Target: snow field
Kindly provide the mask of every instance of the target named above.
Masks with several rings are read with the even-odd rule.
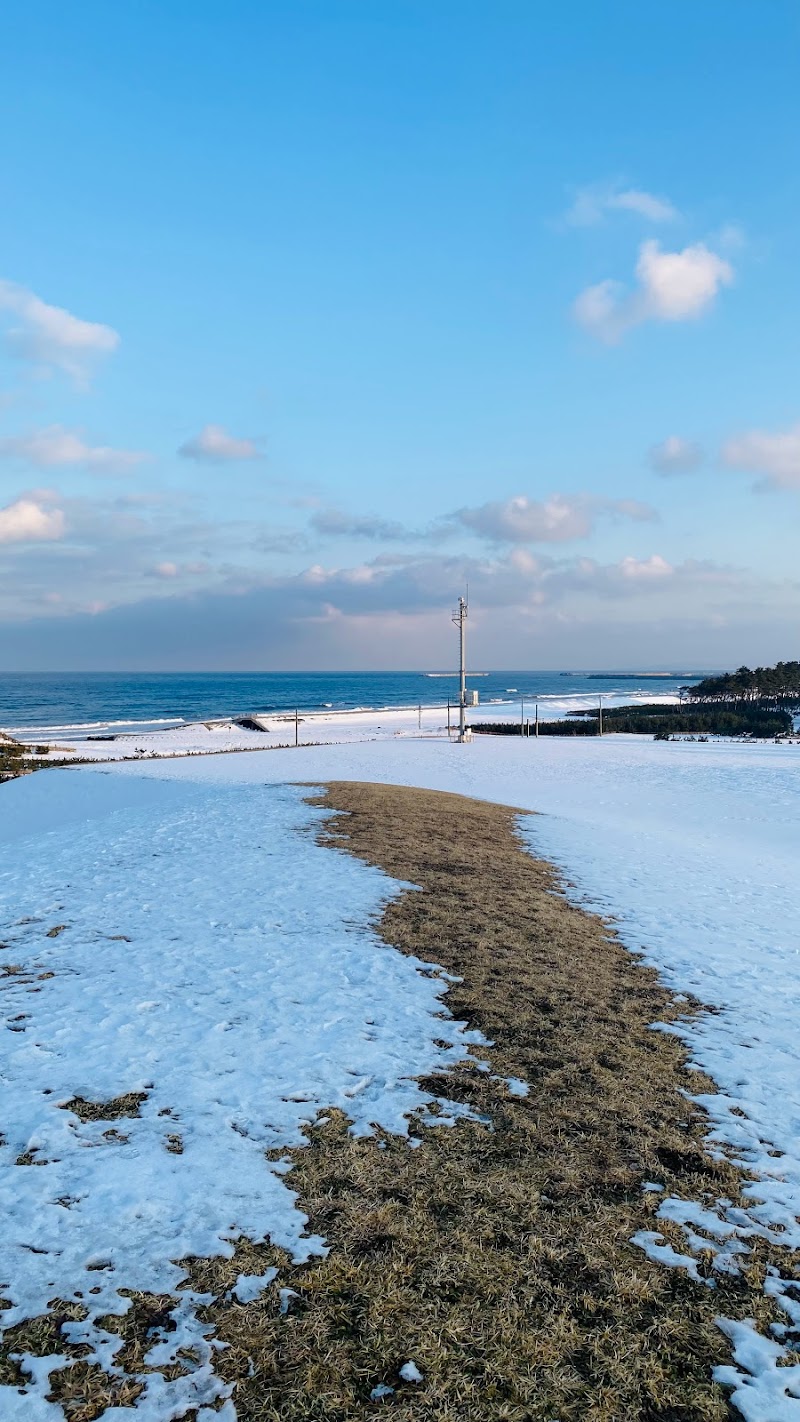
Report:
[[[652,1231],[637,1241],[655,1260],[695,1271],[694,1249],[714,1247],[719,1270],[734,1269],[752,1237],[762,1234],[789,1248],[800,1247],[800,1031],[797,1015],[800,976],[800,746],[724,742],[666,744],[616,735],[598,739],[477,739],[467,747],[424,739],[314,747],[271,754],[118,767],[115,773],[192,780],[205,784],[246,783],[249,777],[371,780],[451,791],[540,812],[520,820],[520,832],[533,852],[560,865],[571,898],[610,916],[624,944],[656,966],[675,993],[690,993],[717,1011],[688,1019],[680,1030],[698,1067],[717,1082],[718,1094],[696,1096],[710,1114],[710,1149],[727,1149],[756,1179],[745,1191],[750,1203],[745,1211],[720,1202],[713,1212],[694,1201],[663,1199],[659,1215],[682,1225],[687,1253],[674,1251]],[[766,1290],[781,1304],[789,1323],[766,1339],[749,1326],[722,1320],[735,1351],[735,1365],[719,1371],[747,1422],[800,1422],[800,1368],[785,1345],[800,1327],[800,1312],[787,1279],[771,1276]]]
[[[133,730],[127,722],[120,731],[114,723],[57,727],[14,728],[13,734],[26,744],[52,744],[51,759],[73,756],[88,760],[103,761],[142,757],[208,754],[224,751],[260,750],[295,744],[295,717],[284,712],[261,717],[265,731],[245,729],[229,719],[204,722],[182,722],[161,727],[149,722]],[[385,740],[398,737],[447,734],[446,702],[436,707],[418,707],[301,712],[298,733],[301,743],[349,743],[372,739]],[[576,694],[562,697],[550,695],[539,699],[539,716],[542,721],[565,718],[570,711],[597,707],[597,695]],[[521,716],[520,699],[484,703],[468,712],[470,721],[507,721],[518,723]],[[605,708],[640,702],[678,704],[674,694],[646,694],[605,693],[603,703]],[[80,732],[115,735],[114,740],[89,740]],[[525,718],[534,719],[534,701],[525,698]],[[451,707],[451,725],[456,726],[458,714],[457,707]]]
[[[425,1115],[431,1100],[412,1079],[463,1058],[480,1037],[446,1014],[445,983],[430,968],[386,947],[368,924],[399,886],[380,872],[316,842],[314,832],[325,812],[307,805],[298,787],[265,785],[263,776],[233,786],[139,779],[99,772],[53,771],[4,786],[0,830],[0,963],[16,970],[0,980],[3,1034],[0,1169],[0,1293],[12,1306],[0,1315],[4,1328],[46,1312],[52,1298],[77,1299],[90,1310],[87,1321],[67,1326],[70,1342],[89,1342],[94,1360],[113,1373],[119,1340],[94,1321],[129,1308],[119,1289],[174,1293],[186,1276],[176,1261],[190,1255],[232,1254],[237,1237],[279,1245],[297,1262],[326,1249],[323,1240],[310,1235],[284,1176],[289,1162],[267,1163],[264,1152],[303,1144],[303,1127],[327,1107],[339,1106],[362,1135],[375,1127],[406,1134],[410,1113]],[[236,1417],[229,1399],[220,1414],[209,1405],[228,1396],[213,1367],[215,1344],[195,1313],[203,1298],[186,1289],[172,1315],[176,1330],[154,1339],[147,1363],[169,1363],[181,1347],[196,1349],[197,1367],[172,1383],[151,1372],[132,1413],[146,1422],[168,1422],[193,1406],[207,1422]],[[46,1401],[50,1374],[70,1358],[22,1359],[31,1379],[23,1391],[0,1386],[0,1417],[45,1422],[64,1418],[60,1406]],[[64,1105],[73,1098],[104,1102],[132,1092],[146,1093],[138,1114],[112,1120],[82,1120]],[[262,1276],[240,1276],[233,1291],[240,1300],[253,1299],[276,1275],[272,1267]]]

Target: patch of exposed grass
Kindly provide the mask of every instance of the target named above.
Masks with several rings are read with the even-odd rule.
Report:
[[[390,902],[375,929],[386,942],[461,977],[447,992],[447,1008],[491,1038],[489,1074],[470,1061],[425,1083],[435,1095],[467,1101],[492,1123],[462,1120],[454,1128],[411,1124],[418,1146],[382,1133],[356,1140],[341,1112],[329,1111],[308,1133],[308,1147],[288,1152],[299,1205],[331,1247],[328,1257],[295,1267],[281,1249],[240,1239],[231,1258],[184,1260],[191,1286],[217,1299],[201,1313],[227,1347],[217,1355],[216,1370],[231,1384],[239,1422],[355,1422],[387,1410],[402,1422],[716,1422],[731,1416],[724,1392],[710,1380],[714,1364],[729,1361],[728,1344],[714,1322],[719,1314],[768,1323],[773,1314],[761,1288],[771,1251],[757,1242],[740,1278],[720,1277],[714,1290],[650,1261],[628,1241],[636,1229],[657,1228],[682,1252],[678,1227],[654,1219],[661,1195],[642,1191],[644,1181],[657,1181],[668,1193],[712,1204],[720,1195],[739,1200],[742,1176],[728,1161],[711,1159],[704,1143],[705,1119],[685,1093],[713,1090],[713,1083],[688,1069],[680,1041],[649,1027],[698,1009],[675,1004],[655,975],[623,949],[607,923],[568,904],[552,867],[532,859],[517,838],[513,811],[448,795],[368,785],[333,784],[321,802],[343,813],[319,832],[326,841],[420,887]],[[86,1363],[59,1337],[63,1316],[20,1324],[31,1353],[63,1351],[76,1360],[52,1384],[71,1422],[93,1422],[108,1405],[128,1406],[135,1393]],[[143,1359],[158,1333],[170,1333],[174,1299],[131,1294],[130,1313],[100,1321],[124,1340],[116,1361],[129,1373],[146,1371]],[[69,1102],[82,1120],[136,1115],[144,1095],[132,1093],[107,1103]],[[239,1274],[262,1274],[273,1264],[280,1274],[253,1302],[241,1305],[230,1294]],[[24,1339],[11,1329],[0,1354],[0,1380],[21,1381],[10,1357]],[[399,1370],[412,1358],[424,1375],[421,1383],[403,1381]],[[513,1095],[505,1078],[527,1081],[529,1096]],[[369,1396],[381,1382],[394,1389],[383,1401]],[[712,1270],[711,1252],[698,1260],[701,1274]],[[177,1377],[182,1364],[160,1371]]]
[[[354,1140],[338,1112],[309,1132],[310,1147],[291,1152],[300,1205],[332,1248],[328,1258],[289,1270],[252,1306],[217,1304],[207,1312],[228,1347],[217,1367],[232,1382],[240,1422],[294,1419],[347,1422],[389,1407],[397,1418],[435,1422],[622,1422],[716,1422],[731,1415],[723,1390],[711,1381],[712,1367],[729,1359],[728,1345],[714,1322],[719,1313],[768,1321],[771,1310],[761,1291],[767,1255],[757,1245],[741,1278],[720,1278],[714,1291],[649,1261],[629,1240],[635,1230],[656,1227],[683,1251],[678,1229],[654,1219],[660,1196],[641,1190],[647,1180],[663,1184],[666,1192],[710,1203],[720,1195],[737,1199],[742,1179],[730,1163],[711,1159],[704,1147],[704,1119],[683,1093],[714,1089],[709,1080],[688,1071],[682,1043],[649,1026],[682,1015],[654,973],[625,952],[607,923],[568,904],[552,869],[522,850],[511,810],[431,792],[335,783],[321,802],[344,813],[322,833],[325,840],[421,887],[391,902],[376,928],[385,941],[462,977],[447,993],[447,1007],[491,1038],[492,1077],[470,1064],[426,1084],[439,1095],[466,1100],[491,1119],[491,1128],[467,1119],[453,1128],[411,1127],[419,1146],[388,1137]],[[282,1318],[272,1293],[288,1283],[297,1291]],[[402,1382],[399,1369],[412,1358],[425,1376],[421,1384]],[[520,1098],[493,1076],[526,1080],[531,1094]],[[379,1382],[395,1389],[386,1402],[369,1399]],[[701,1273],[711,1269],[711,1254],[699,1261]]]
[[[67,1422],[97,1422],[109,1408],[132,1408],[143,1388],[142,1384],[130,1378],[110,1375],[97,1365],[79,1361],[52,1373],[47,1400],[60,1404]]]
[[[92,1102],[79,1097],[74,1098],[63,1104],[62,1109],[69,1110],[82,1121],[97,1121],[136,1117],[140,1116],[140,1106],[147,1098],[147,1092],[130,1092],[104,1102]]]

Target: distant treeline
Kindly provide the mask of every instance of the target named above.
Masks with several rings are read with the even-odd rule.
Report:
[[[598,734],[598,725],[585,721],[546,721],[540,720],[538,724],[539,734],[553,736],[594,736]],[[471,728],[474,733],[496,735],[517,736],[526,734],[535,736],[535,724],[532,720],[527,723],[527,730],[523,728],[520,722],[513,721],[493,722],[473,722]]]
[[[788,710],[742,702],[733,706],[728,703],[678,706],[658,704],[616,707],[603,710],[603,731],[638,734],[678,733],[692,733],[737,736],[773,737],[792,730],[792,716]],[[590,718],[596,729],[599,718],[598,709],[571,714]]]
[[[756,703],[765,706],[778,706],[800,710],[800,661],[779,662],[772,668],[759,667],[754,669],[743,666],[736,671],[705,679],[696,684],[683,688],[684,693],[691,701],[716,702]]]
[[[603,732],[653,735],[690,734],[767,737],[771,738],[791,731],[793,723],[789,710],[742,703],[733,707],[728,704],[678,707],[659,704],[603,709]],[[551,736],[595,736],[599,734],[599,709],[572,711],[569,720],[539,721],[539,734]],[[472,729],[476,733],[503,735],[535,734],[535,724],[529,721],[527,732],[517,720],[495,723],[473,723]]]

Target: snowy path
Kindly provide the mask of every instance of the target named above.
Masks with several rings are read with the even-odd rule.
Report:
[[[81,1295],[95,1317],[126,1308],[118,1289],[172,1292],[184,1276],[173,1260],[226,1252],[237,1235],[282,1246],[297,1261],[325,1246],[307,1235],[281,1165],[269,1166],[263,1152],[302,1143],[302,1126],[331,1104],[345,1110],[360,1133],[375,1123],[398,1133],[429,1100],[410,1078],[463,1057],[475,1036],[441,1014],[444,984],[383,944],[366,925],[397,886],[378,871],[317,844],[313,832],[323,812],[307,806],[297,788],[246,784],[225,787],[92,773],[52,772],[3,787],[0,839],[0,966],[16,966],[0,983],[3,1040],[0,1119],[0,1285],[12,1308],[1,1315],[4,1327],[46,1311],[49,1300]],[[234,1417],[231,1403],[221,1414],[202,1406],[226,1394],[213,1372],[213,1349],[196,1317],[196,1297],[185,1291],[169,1341],[155,1342],[151,1361],[168,1362],[180,1347],[197,1348],[201,1366],[175,1383],[151,1373],[135,1413],[151,1422],[164,1422],[199,1404],[201,1418]],[[28,1422],[62,1419],[61,1407],[47,1402],[48,1374],[62,1359],[39,1360],[32,1390],[0,1387],[0,1417]],[[102,1102],[130,1092],[147,1093],[137,1117],[84,1122],[62,1106],[73,1097]],[[71,1342],[90,1341],[102,1365],[113,1367],[114,1341],[89,1323],[70,1325]]]

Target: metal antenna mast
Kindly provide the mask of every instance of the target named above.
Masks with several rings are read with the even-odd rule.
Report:
[[[465,651],[465,625],[468,614],[468,602],[463,596],[459,598],[458,607],[452,617],[452,621],[459,631],[460,670],[459,729],[458,742],[464,742],[466,738],[466,674]]]

